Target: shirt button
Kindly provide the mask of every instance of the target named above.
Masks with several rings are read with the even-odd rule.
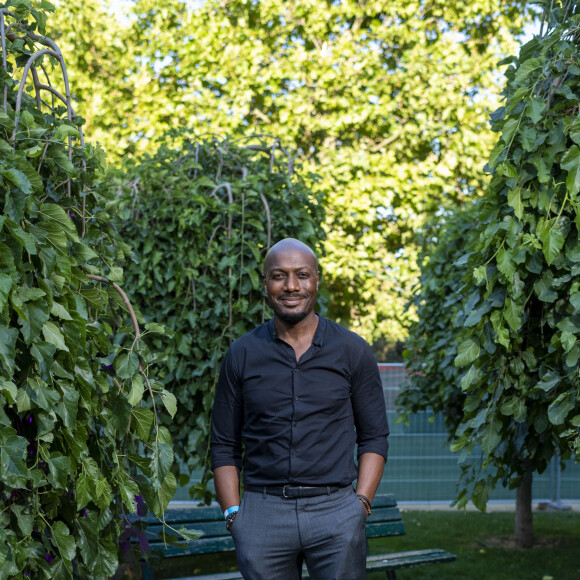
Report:
[[[294,368],[294,372],[298,372],[298,368]]]

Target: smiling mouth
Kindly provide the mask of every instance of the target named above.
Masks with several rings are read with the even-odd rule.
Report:
[[[298,304],[303,300],[307,298],[308,297],[304,296],[299,295],[297,296],[284,296],[279,298],[279,301],[285,305],[289,306],[293,306]]]

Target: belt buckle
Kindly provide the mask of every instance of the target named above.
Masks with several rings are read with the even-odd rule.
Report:
[[[286,494],[286,488],[291,486],[285,485],[284,485],[282,489],[282,494],[283,498],[287,499],[291,499],[291,497],[287,495]]]

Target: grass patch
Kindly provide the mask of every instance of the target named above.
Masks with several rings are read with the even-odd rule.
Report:
[[[403,517],[407,531],[406,537],[371,539],[370,546],[372,554],[430,548],[442,548],[458,555],[457,561],[450,564],[441,564],[405,570],[396,573],[399,580],[453,579],[520,580],[543,580],[546,576],[556,580],[579,580],[580,573],[580,514],[576,512],[543,512],[534,514],[535,545],[532,549],[524,550],[514,547],[514,512],[494,512],[488,513],[453,511],[405,511]],[[382,572],[368,575],[368,580],[384,580],[385,576]]]
[[[371,554],[376,554],[430,548],[442,548],[458,555],[458,562],[427,566],[396,572],[399,580],[469,579],[504,580],[542,580],[547,577],[556,580],[578,580],[580,576],[580,512],[534,512],[535,547],[528,550],[516,549],[513,544],[514,512],[494,512],[488,513],[451,511],[404,511],[403,516],[407,531],[407,536],[392,538],[378,538],[370,541]],[[233,552],[166,560],[158,568],[160,578],[237,570],[237,565]],[[384,580],[386,576],[383,572],[368,575],[367,580]]]

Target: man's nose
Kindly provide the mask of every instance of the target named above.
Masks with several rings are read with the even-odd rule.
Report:
[[[291,274],[289,274],[286,278],[286,290],[289,291],[296,291],[300,288],[298,279],[295,275]]]

